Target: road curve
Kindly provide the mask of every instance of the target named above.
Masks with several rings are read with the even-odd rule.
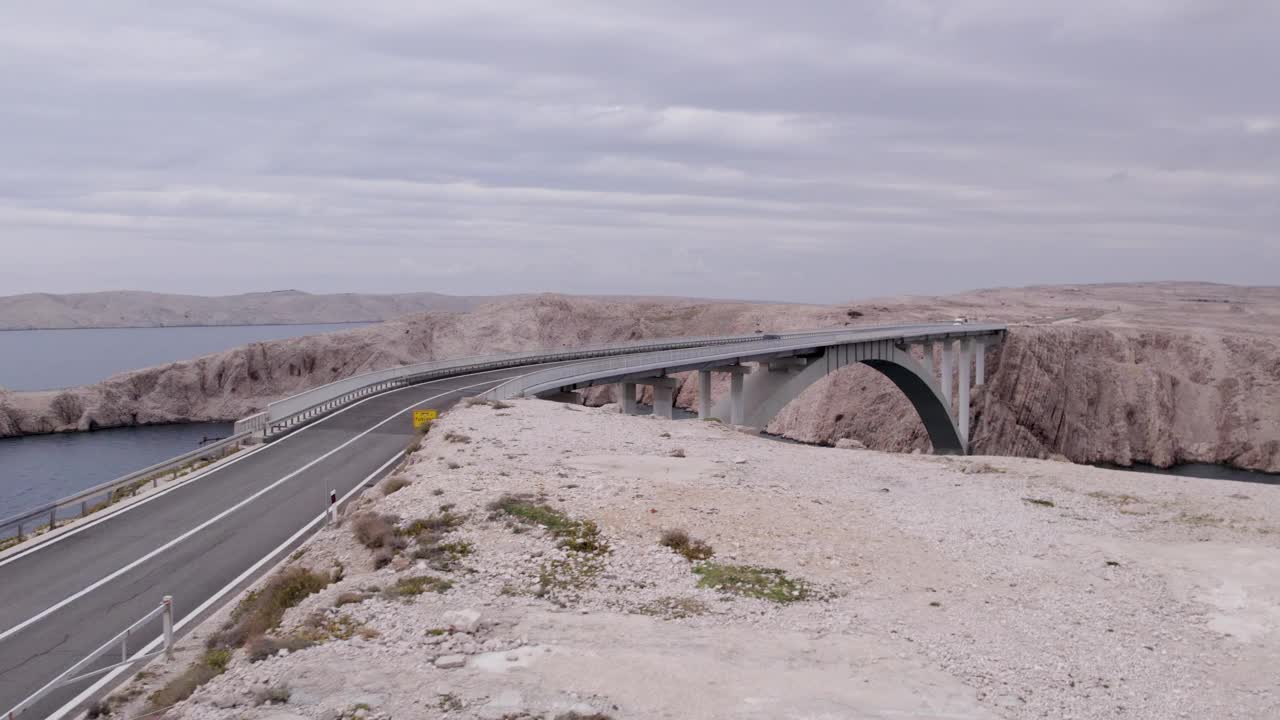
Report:
[[[146,613],[167,594],[175,597],[175,621],[185,627],[198,619],[191,612],[223,591],[251,583],[254,577],[234,582],[277,547],[276,557],[291,551],[303,539],[288,540],[325,511],[330,489],[342,496],[388,471],[413,434],[409,412],[413,408],[444,409],[528,368],[519,368],[438,380],[378,395],[355,404],[148,501],[32,551],[0,560],[0,712],[5,712]],[[93,681],[85,681],[56,691],[19,717],[43,718],[55,713]],[[158,620],[131,644],[130,654],[160,634]]]

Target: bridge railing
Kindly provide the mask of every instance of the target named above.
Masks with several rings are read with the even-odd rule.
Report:
[[[847,329],[777,334],[776,339],[762,340],[739,353],[736,348],[727,348],[723,353],[707,347],[670,350],[599,359],[544,369],[514,378],[482,394],[486,399],[503,400],[546,391],[615,374],[626,374],[677,369],[682,365],[712,363],[820,347],[887,339],[918,343],[930,341],[991,334],[1006,329],[1003,325],[975,325],[957,326],[936,325],[908,330],[901,325],[860,327],[856,329]]]
[[[390,390],[444,377],[532,365],[682,348],[761,342],[761,334],[735,336],[709,336],[669,338],[569,348],[561,350],[556,349],[425,362],[363,373],[320,386],[269,404],[266,411],[242,419],[235,426],[236,433],[264,431],[269,435],[321,416],[359,399]]]
[[[0,541],[6,541],[16,537],[25,537],[27,529],[33,532],[45,532],[56,529],[58,521],[68,521],[108,507],[114,503],[137,494],[148,484],[156,488],[168,475],[175,479],[186,471],[195,471],[197,464],[216,461],[236,452],[249,437],[248,433],[240,433],[162,462],[125,475],[33,509],[0,520]]]

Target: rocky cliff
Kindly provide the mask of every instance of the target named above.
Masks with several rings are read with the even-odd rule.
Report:
[[[680,335],[725,334],[897,321],[911,322],[965,315],[1003,319],[1012,324],[1008,342],[989,357],[987,385],[975,392],[973,445],[976,452],[1039,457],[1061,455],[1078,462],[1150,463],[1163,466],[1195,460],[1280,473],[1280,290],[1164,284],[985,291],[946,298],[910,298],[830,306],[606,300],[545,295],[492,303],[465,314],[423,314],[358,330],[256,344],[189,361],[117,375],[99,384],[58,392],[0,394],[0,436],[149,423],[237,418],[261,408],[271,400],[359,372],[425,360]],[[901,451],[928,448],[928,439],[913,410],[892,384],[870,368],[853,366],[817,383],[776,418],[768,430],[800,441],[832,444],[840,438],[855,438],[874,448]],[[676,401],[689,408],[696,406],[696,382],[685,382]],[[592,402],[609,402],[613,396],[607,388],[590,393]]]

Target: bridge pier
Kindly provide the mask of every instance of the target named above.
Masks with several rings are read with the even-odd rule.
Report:
[[[941,357],[941,391],[944,399],[949,407],[952,402],[952,391],[954,375],[953,363],[954,357],[954,341],[947,340],[942,342]]]
[[[636,383],[632,382],[620,382],[616,384],[622,413],[628,415],[634,415],[637,411],[636,388]]]
[[[922,343],[923,358],[922,363],[927,377],[932,378],[936,376],[936,372],[934,366],[934,355],[935,343],[932,342]]]
[[[633,415],[637,413],[636,385],[652,385],[654,398],[653,405],[653,415],[671,420],[674,416],[673,403],[675,389],[678,385],[678,381],[674,378],[664,376],[633,379],[617,383],[622,394],[622,407],[623,413]]]
[[[979,339],[975,341],[975,377],[974,386],[977,387],[984,385],[985,379],[985,366],[986,344],[984,340]]]
[[[699,384],[698,389],[698,419],[705,420],[711,417],[711,372],[707,370],[698,370],[698,377]]]
[[[970,389],[973,366],[971,361],[972,353],[972,340],[966,338],[960,342],[959,363],[959,400],[957,410],[958,415],[957,419],[960,439],[966,453],[968,448],[970,416]]]

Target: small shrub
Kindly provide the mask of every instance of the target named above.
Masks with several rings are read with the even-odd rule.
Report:
[[[462,525],[465,520],[463,516],[451,512],[452,505],[444,505],[441,511],[423,518],[416,519],[409,524],[402,533],[407,536],[416,537],[426,533],[444,533],[452,530]]]
[[[1055,507],[1055,503],[1050,500],[1038,498],[1032,498],[1028,497],[1023,499],[1024,501],[1030,504],[1043,507]]]
[[[447,468],[452,470],[461,469],[462,465],[454,461],[448,461],[446,464]]]
[[[444,494],[445,492],[444,490],[440,488],[435,488],[437,489],[432,490],[432,495],[436,496],[440,496]]]
[[[384,596],[391,598],[402,598],[413,597],[428,592],[443,593],[452,587],[452,583],[444,579],[426,575],[398,579],[394,586],[384,591]]]
[[[670,456],[676,458],[686,458],[686,451],[682,448],[678,448],[673,450],[669,454]]]
[[[795,602],[811,598],[814,593],[812,586],[802,580],[788,578],[783,570],[745,565],[707,563],[695,567],[694,572],[700,576],[698,587],[712,588],[723,592],[781,603]]]
[[[370,549],[389,548],[393,550],[403,548],[404,544],[396,530],[396,525],[400,519],[393,515],[382,515],[366,512],[355,516],[352,523],[353,533],[358,542]]]
[[[584,714],[574,711],[570,711],[556,716],[554,720],[614,720],[611,716],[598,712]]]
[[[471,438],[467,435],[450,431],[445,434],[444,439],[448,442],[462,444],[468,444],[472,442]]]
[[[398,491],[412,484],[408,479],[401,475],[398,475],[391,478],[383,484],[382,490],[384,497]]]
[[[389,547],[382,547],[375,551],[372,558],[375,569],[380,569],[389,565],[395,557],[395,550]]]
[[[445,712],[459,712],[464,708],[464,704],[460,698],[451,693],[447,693],[439,695],[438,708]]]
[[[97,700],[91,703],[86,709],[86,713],[85,717],[89,720],[95,720],[98,718],[111,714],[111,705],[105,700]]]
[[[691,538],[686,531],[679,529],[671,529],[663,532],[660,540],[660,544],[671,549],[691,561],[704,560],[711,558],[714,554],[713,548],[703,541]]]

